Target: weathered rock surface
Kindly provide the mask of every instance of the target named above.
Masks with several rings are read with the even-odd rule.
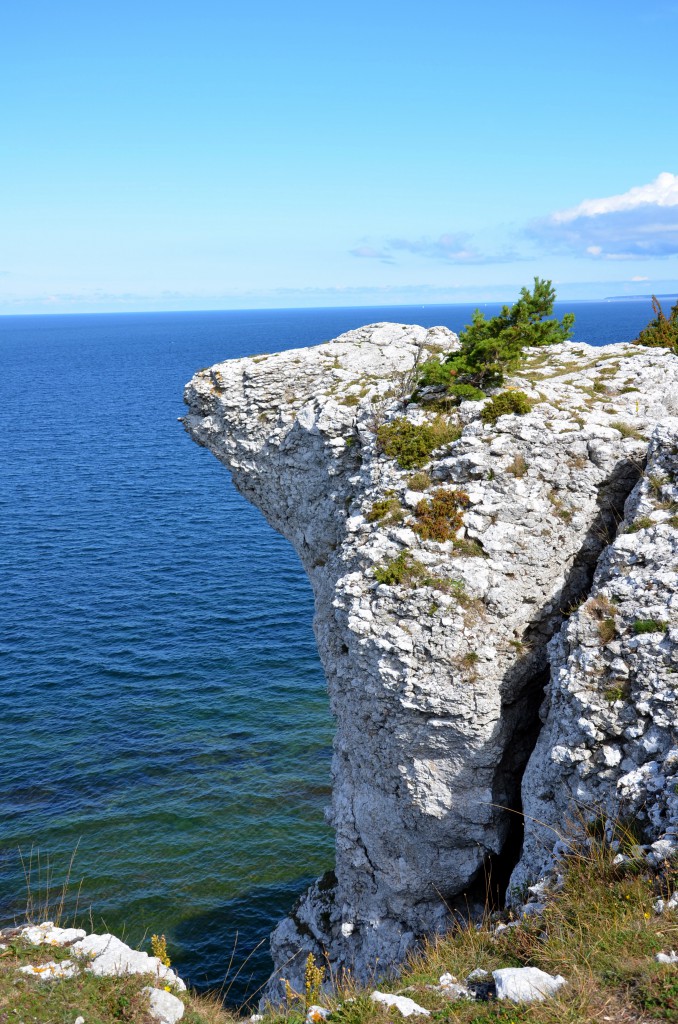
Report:
[[[619,534],[600,558],[589,600],[570,618],[550,644],[551,679],[542,713],[546,721],[523,779],[523,807],[526,817],[523,853],[511,881],[516,888],[553,868],[553,854],[561,853],[589,818],[602,816],[641,827],[644,840],[654,840],[648,854],[655,864],[678,851],[678,529],[678,418],[668,417],[653,430],[645,473],[628,498]]]
[[[315,591],[315,631],[336,722],[330,819],[336,831],[336,872],[317,883],[272,936],[275,963],[298,988],[306,955],[328,953],[334,969],[349,968],[362,980],[402,958],[417,936],[444,927],[458,895],[473,892],[491,858],[499,884],[502,864],[512,866],[518,853],[522,776],[539,730],[538,710],[548,678],[547,646],[574,603],[587,596],[598,556],[613,537],[626,500],[643,470],[649,436],[657,424],[678,412],[678,360],[667,352],[624,345],[596,348],[570,343],[532,353],[520,378],[508,383],[525,390],[535,403],[530,413],[482,423],[482,403],[463,403],[457,413],[461,436],[436,452],[427,468],[434,485],[466,490],[471,504],[464,516],[463,542],[422,540],[412,528],[423,482],[379,451],[377,425],[405,415],[413,424],[432,420],[433,414],[406,402],[416,361],[457,342],[449,330],[382,323],[353,331],[323,346],[219,364],[196,375],[186,388],[186,430],[230,469],[237,487],[295,547]],[[608,700],[611,735],[595,726],[596,761],[602,771],[634,772],[618,736],[639,724]],[[666,772],[664,735],[654,743],[662,703],[649,682],[645,690],[645,728],[629,741],[648,744],[658,776]],[[425,567],[427,577],[414,586],[378,584],[373,573],[405,549]],[[622,639],[608,660],[653,657],[667,636],[638,636],[638,652]],[[394,496],[404,512],[401,521],[374,520],[373,505]],[[539,871],[538,857],[527,848],[522,877]],[[626,786],[648,792],[651,772],[646,757],[643,778]],[[625,543],[644,544],[641,533],[620,538]],[[654,534],[674,527],[655,526],[646,537],[652,547]]]

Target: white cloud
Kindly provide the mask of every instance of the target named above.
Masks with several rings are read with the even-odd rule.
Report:
[[[554,213],[551,218],[554,223],[567,223],[582,217],[594,217],[606,214],[635,209],[642,206],[652,206],[665,207],[678,206],[678,176],[664,171],[652,183],[632,188],[625,193],[605,198],[585,200],[577,206],[571,209]]]
[[[645,282],[649,281],[649,277],[641,275],[635,275],[630,278],[631,282]]]
[[[627,192],[607,197],[585,200],[573,208],[559,211],[529,226],[527,233],[551,250],[568,250],[593,259],[612,260],[671,256],[678,255],[678,175],[663,171],[653,182],[631,188]]]

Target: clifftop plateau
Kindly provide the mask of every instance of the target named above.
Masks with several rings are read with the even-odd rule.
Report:
[[[529,399],[524,415],[489,415],[492,400],[466,402],[441,414],[408,401],[421,359],[458,346],[457,336],[445,328],[375,323],[316,347],[221,363],[195,375],[186,388],[186,431],[230,469],[236,486],[294,546],[314,589],[316,612],[314,626],[336,724],[330,820],[336,832],[336,871],[316,882],[271,937],[274,961],[298,985],[308,951],[366,979],[376,968],[399,962],[420,935],[444,929],[454,908],[485,900],[487,877],[501,900],[514,872],[508,899],[521,900],[526,887],[551,869],[568,817],[633,813],[660,853],[678,844],[678,747],[675,676],[678,671],[678,519],[678,360],[668,351],[621,345],[598,348],[571,342],[527,351],[522,371],[505,383]]]

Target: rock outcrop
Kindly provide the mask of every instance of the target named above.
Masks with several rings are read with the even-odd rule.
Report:
[[[483,402],[464,402],[455,413],[458,437],[434,451],[424,473],[413,473],[385,454],[376,434],[380,426],[405,418],[415,426],[432,421],[435,414],[407,401],[417,362],[458,343],[448,329],[377,323],[316,347],[222,363],[197,374],[187,386],[185,429],[229,468],[236,486],[294,546],[312,583],[316,601],[315,631],[336,722],[330,819],[336,831],[336,870],[315,884],[272,936],[275,966],[298,986],[307,953],[328,954],[334,970],[349,969],[361,979],[401,959],[418,936],[444,927],[458,901],[484,900],[487,886],[504,889],[522,842],[521,783],[540,730],[539,709],[549,677],[548,644],[577,603],[588,597],[598,558],[614,538],[626,501],[643,473],[649,438],[657,424],[678,412],[678,360],[668,352],[622,345],[599,348],[570,343],[530,352],[520,377],[507,383],[524,391],[533,403],[529,413],[483,421]],[[576,771],[582,761],[610,770],[602,789],[639,768],[638,794],[664,772],[665,733],[651,746],[662,715],[651,683],[628,693],[644,693],[643,730],[625,698],[604,697],[592,731],[576,724],[583,713],[573,705],[566,717],[576,748],[596,753],[566,765],[571,778],[557,795],[541,785],[540,768],[530,768],[522,800],[551,801],[557,815],[583,779],[598,798],[591,774]],[[436,489],[461,491],[465,508],[462,528],[445,540],[426,539],[422,523]],[[562,716],[551,686],[552,715],[531,763],[556,764]],[[632,640],[616,634],[593,652],[611,674],[630,664]],[[529,833],[516,882],[541,872],[543,838]],[[616,543],[650,544],[674,528],[668,524],[622,536]],[[638,636],[637,662],[670,642],[670,633]],[[654,754],[655,769],[622,746],[615,729],[630,729],[629,742]],[[573,636],[555,641],[558,679]],[[659,616],[651,600],[629,595],[630,582],[618,595]],[[583,609],[564,631],[598,627]],[[635,612],[624,605],[618,613],[619,625]]]

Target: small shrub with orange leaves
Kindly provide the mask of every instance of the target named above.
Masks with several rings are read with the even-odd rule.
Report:
[[[412,528],[422,539],[442,542],[452,539],[463,524],[463,512],[469,507],[469,496],[465,491],[440,488],[433,492],[431,498],[422,499],[415,508],[415,515],[416,521]]]

